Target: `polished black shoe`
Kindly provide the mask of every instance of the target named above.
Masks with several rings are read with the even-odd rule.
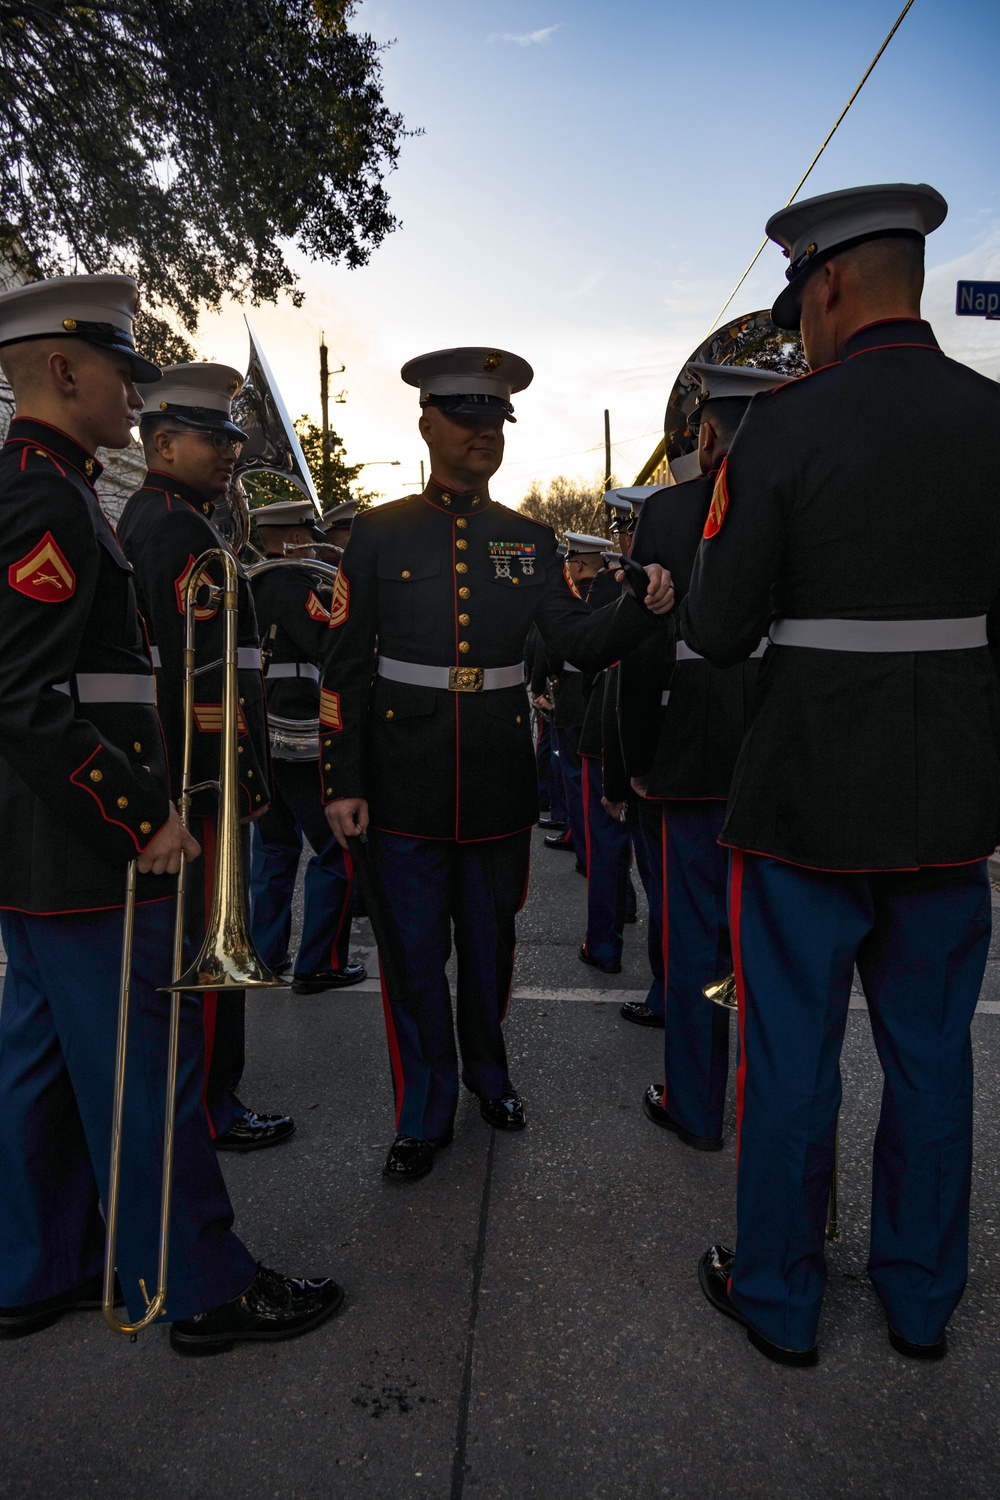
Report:
[[[540,816],[537,822],[537,827],[550,830],[564,830],[567,822],[563,819],[554,819],[550,817]]]
[[[701,1258],[698,1267],[699,1282],[706,1298],[716,1310],[746,1328],[749,1341],[757,1350],[776,1363],[796,1367],[814,1366],[818,1361],[818,1351],[815,1345],[809,1350],[788,1349],[773,1342],[757,1330],[735,1307],[730,1300],[728,1286],[735,1257],[733,1251],[721,1245],[712,1245]]]
[[[309,973],[295,973],[290,986],[294,994],[316,994],[334,989],[345,988],[367,979],[367,969],[359,962],[346,964],[341,970],[326,970]]]
[[[933,1361],[943,1359],[947,1353],[947,1338],[944,1334],[936,1343],[916,1343],[906,1339],[895,1330],[887,1320],[887,1328],[889,1343],[896,1352],[908,1357],[920,1360]]]
[[[578,955],[579,959],[584,963],[595,968],[604,973],[609,974],[617,974],[621,972],[622,968],[621,963],[613,964],[604,963],[597,959],[589,955],[586,951],[585,946],[581,946]]]
[[[664,1029],[665,1024],[663,1016],[655,1013],[644,1002],[634,1001],[627,1001],[620,1006],[619,1013],[623,1019],[637,1025],[652,1028]]]
[[[214,1143],[217,1150],[227,1150],[246,1152],[265,1148],[279,1144],[292,1136],[296,1127],[293,1119],[287,1115],[261,1114],[247,1109],[224,1134],[216,1137]]]
[[[433,1169],[435,1147],[450,1144],[451,1132],[447,1132],[447,1138],[441,1136],[436,1142],[429,1140],[420,1140],[404,1135],[398,1135],[391,1145],[382,1169],[382,1176],[394,1181],[413,1181],[426,1175]]]
[[[100,1310],[103,1304],[103,1274],[99,1273],[73,1289],[34,1303],[0,1308],[0,1338],[14,1339],[30,1335],[51,1325],[67,1312]],[[125,1301],[116,1275],[115,1283],[114,1306],[119,1307]]]
[[[480,1099],[480,1115],[494,1129],[506,1131],[515,1131],[524,1129],[526,1122],[522,1100],[516,1092],[512,1091],[496,1099]]]
[[[714,1138],[701,1137],[684,1129],[666,1112],[662,1103],[664,1091],[662,1085],[652,1084],[647,1089],[643,1097],[643,1111],[652,1122],[676,1134],[682,1142],[696,1150],[707,1152],[716,1152],[724,1148],[724,1137]]]
[[[282,984],[290,985],[294,975],[294,965],[293,961],[289,956],[278,963],[269,965],[272,973]]]
[[[308,1332],[336,1313],[344,1299],[344,1289],[330,1278],[312,1280],[288,1278],[258,1263],[257,1273],[241,1295],[214,1309],[171,1324],[170,1345],[176,1352],[188,1355],[216,1354],[229,1351],[237,1341],[284,1341]]]
[[[545,837],[543,843],[546,848],[554,851],[561,852],[575,853],[574,846],[571,838],[567,838],[562,834],[553,834]]]

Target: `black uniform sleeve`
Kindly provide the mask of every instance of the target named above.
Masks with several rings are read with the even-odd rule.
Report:
[[[623,593],[619,600],[593,611],[571,586],[561,565],[554,565],[545,586],[536,616],[539,631],[551,651],[583,672],[595,673],[609,666],[626,652],[663,627],[662,619],[654,616],[630,595]]]
[[[378,607],[377,544],[372,526],[361,516],[352,528],[338,574],[331,606],[320,702],[320,770],[324,805],[337,799],[365,797],[364,750],[376,647]]]
[[[89,839],[109,862],[125,864],[146,848],[168,819],[168,790],[149,770],[109,743],[86,716],[86,708],[54,685],[73,679],[83,629],[92,607],[99,571],[99,545],[91,518],[78,491],[57,473],[35,472],[32,466],[10,484],[5,493],[5,526],[0,542],[0,747],[10,766],[43,802],[68,821],[77,837]],[[49,458],[31,461],[52,468]],[[46,589],[45,576],[58,580]]]
[[[318,666],[322,666],[329,638],[329,612],[315,592],[312,582],[304,571],[290,568],[282,580],[277,615],[283,627],[303,659]]]
[[[780,456],[787,448],[778,401],[769,396],[753,401],[717,477],[703,539],[698,552],[687,597],[679,607],[679,627],[684,640],[715,667],[726,668],[749,658],[758,646],[770,621],[772,584],[783,572],[786,504]]]
[[[548,657],[544,644],[538,631],[534,627],[534,646],[532,667],[530,683],[532,695],[536,697],[543,696],[547,693],[548,664]]]
[[[603,728],[603,788],[605,797],[612,802],[626,801],[633,795],[624,761],[619,733],[618,701],[619,687],[619,669],[616,665],[605,675],[604,697],[602,718]]]

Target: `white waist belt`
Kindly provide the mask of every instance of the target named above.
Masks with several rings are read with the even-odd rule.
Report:
[[[661,700],[661,706],[666,708],[670,697],[670,690],[669,689],[662,691]]]
[[[261,656],[259,647],[237,647],[237,662],[238,670],[261,670]],[[162,669],[161,655],[157,646],[153,645],[149,648],[152,664],[155,669]]]
[[[702,655],[694,651],[683,641],[678,641],[676,649],[675,658],[677,662],[684,661],[700,661],[705,659]],[[768,638],[764,637],[760,642],[758,646],[751,655],[749,659],[757,659],[763,656],[769,643]]]
[[[320,670],[314,663],[271,663],[268,667],[266,674],[268,680],[279,678],[307,678],[318,682],[320,677]]]
[[[581,673],[581,669],[567,662],[564,662],[561,670],[562,672]]]
[[[512,666],[486,669],[466,666],[440,667],[421,665],[379,656],[378,674],[392,681],[459,692],[474,692],[489,691],[524,685],[524,670],[522,662]]]
[[[75,675],[76,700],[81,703],[126,703],[156,705],[156,691],[155,678],[151,675],[108,673],[81,673]],[[71,685],[69,681],[53,684],[56,691],[73,696]]]
[[[777,618],[771,624],[769,638],[773,644],[843,652],[921,652],[980,648],[987,644],[986,615],[936,620],[874,620]]]

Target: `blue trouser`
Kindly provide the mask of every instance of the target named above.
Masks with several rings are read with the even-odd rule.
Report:
[[[630,878],[632,848],[628,828],[622,821],[611,817],[602,806],[603,769],[601,757],[582,756],[585,835],[585,859],[588,871],[587,894],[587,928],[583,947],[587,955],[601,963],[615,965],[621,963],[625,919],[629,909],[628,895],[631,891],[633,913],[635,908],[635,897]]]
[[[535,745],[536,768],[538,783],[540,808],[547,810],[553,820],[564,821],[566,814],[565,802],[561,774],[553,740],[550,716],[538,710],[537,731]]]
[[[99,1205],[108,1183],[122,934],[121,910],[61,916],[30,916],[10,911],[0,912],[0,922],[8,963],[0,1015],[0,1177],[3,1199],[3,1231],[0,1235],[0,1306],[38,1302],[76,1287],[103,1269],[104,1227]],[[123,1137],[123,1169],[116,1265],[133,1320],[146,1311],[138,1280],[142,1277],[151,1296],[156,1285],[169,1001],[155,986],[168,982],[171,970],[173,902],[159,902],[136,908]],[[202,1109],[203,1039],[201,1009],[196,997],[183,996],[170,1245],[167,1316],[177,1320],[217,1306],[239,1294],[254,1276],[256,1262],[232,1231],[233,1213]]]
[[[647,954],[652,976],[650,988],[645,1002],[653,1014],[664,1015],[664,981],[662,919],[663,911],[663,868],[661,847],[662,823],[661,804],[636,795],[627,805],[626,818],[640,879],[646,896],[648,913]]]
[[[267,812],[254,825],[251,867],[252,939],[261,957],[270,967],[281,967],[288,961],[293,897],[304,835],[314,852],[308,862],[304,882],[304,911],[302,932],[294,968],[299,975],[344,968],[348,964],[355,876],[350,854],[343,850],[327,824],[321,800],[316,762],[277,760],[272,763],[273,797]]]
[[[574,727],[553,727],[553,733],[562,779],[566,809],[567,833],[575,851],[578,864],[586,865],[586,835],[583,806],[583,774],[582,759],[578,750],[579,729]]]
[[[788,1348],[807,1349],[815,1340],[825,1282],[824,1232],[841,1090],[839,1064],[855,964],[861,977],[883,1076],[882,1102],[874,1149],[869,1274],[894,1329],[911,1342],[938,1341],[966,1285],[971,1171],[973,1073],[970,1028],[985,968],[991,929],[991,901],[986,862],[908,872],[822,873],[734,850],[729,900],[742,1042],[737,1093],[738,1122],[737,1249],[732,1282],[732,1301],[767,1337]]]
[[[511,1088],[502,1025],[510,995],[515,945],[515,917],[526,896],[531,830],[498,839],[469,843],[412,838],[370,829],[367,865],[377,898],[368,905],[378,945],[383,999],[395,1097],[397,1133],[419,1139],[435,1139],[451,1128],[460,1091],[455,1036],[456,1022],[464,1081],[481,1098],[498,1098]],[[458,963],[455,1021],[445,967],[452,949],[452,928]]]

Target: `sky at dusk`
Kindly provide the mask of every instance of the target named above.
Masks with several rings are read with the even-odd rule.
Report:
[[[388,185],[400,227],[357,272],[294,258],[306,303],[248,310],[292,414],[319,414],[318,341],[323,330],[347,400],[330,411],[352,462],[400,459],[399,467],[370,467],[362,478],[391,499],[420,486],[416,391],[399,381],[399,366],[416,354],[461,343],[515,350],[534,365],[534,384],[514,400],[519,422],[507,430],[507,460],[491,487],[495,498],[515,506],[531,484],[561,473],[593,479],[602,471],[603,409],[610,408],[615,473],[630,482],[660,437],[667,396],[683,362],[714,324],[721,306],[762,239],[766,217],[783,205],[895,19],[904,0],[717,0],[710,8],[672,0],[513,0],[501,7],[468,0],[364,0],[353,23],[389,45],[383,55],[385,101],[423,134],[406,140]],[[872,181],[928,181],[949,199],[949,218],[929,240],[926,310],[947,353],[1000,377],[1000,324],[954,316],[955,279],[1000,279],[1000,93],[996,81],[1000,12],[995,0],[917,0],[801,196]],[[201,326],[200,355],[246,367],[242,312],[234,306]],[[770,245],[730,309],[730,315],[770,305],[784,281],[782,252]]]

